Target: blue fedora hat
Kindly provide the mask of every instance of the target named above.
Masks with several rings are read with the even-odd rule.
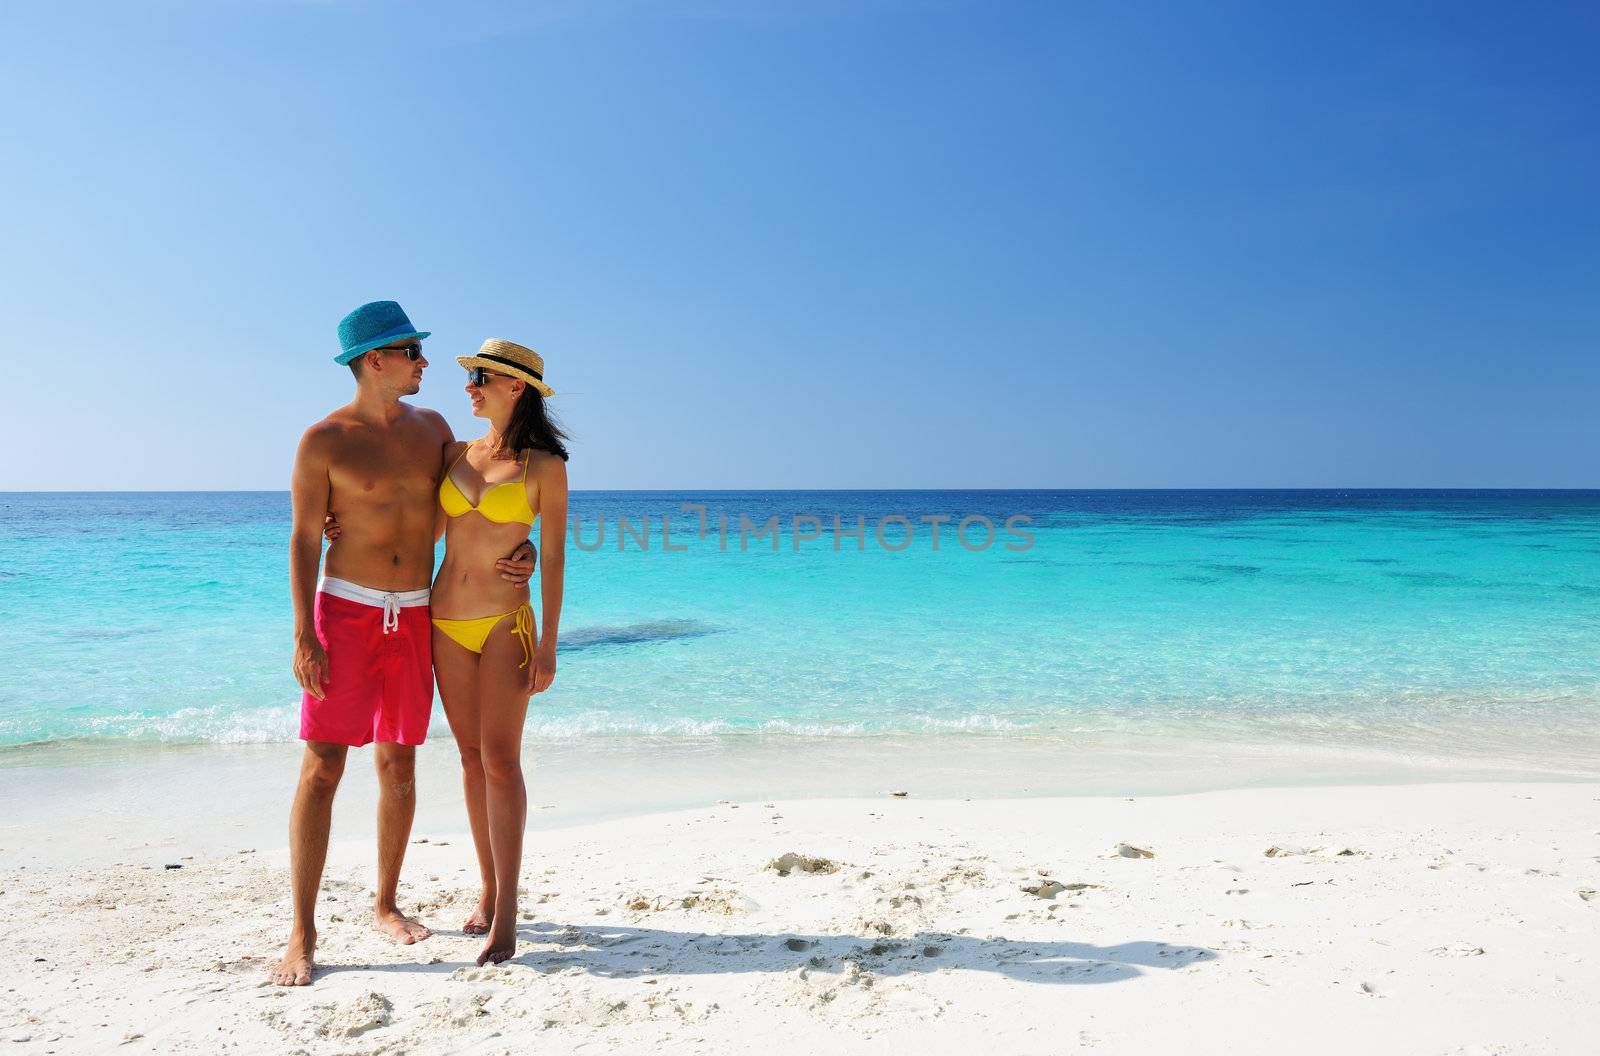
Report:
[[[429,332],[417,331],[399,304],[391,299],[363,304],[345,316],[339,323],[338,330],[341,352],[335,358],[336,364],[345,365],[364,353],[394,341],[412,338],[424,339],[430,336]]]

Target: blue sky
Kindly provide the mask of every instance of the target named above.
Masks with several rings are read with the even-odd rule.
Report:
[[[0,413],[7,448],[0,488],[283,488],[299,431],[350,395],[349,374],[331,363],[337,319],[362,300],[395,297],[433,337],[422,401],[474,435],[454,356],[495,335],[540,349],[574,440],[575,488],[1387,486],[1600,486],[1600,117],[1600,17],[1593,6],[1453,4],[560,3],[182,2],[95,5],[21,0],[0,12],[0,193]]]

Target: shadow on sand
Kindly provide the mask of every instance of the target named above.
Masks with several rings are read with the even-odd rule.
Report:
[[[1071,941],[1037,941],[924,932],[913,935],[859,936],[831,934],[711,934],[609,924],[579,926],[536,923],[519,927],[519,955],[509,963],[545,973],[577,968],[592,975],[610,978],[761,972],[780,973],[806,968],[821,972],[843,972],[851,963],[878,976],[892,976],[949,969],[995,973],[1026,982],[1066,984],[1100,984],[1137,977],[1152,969],[1175,969],[1216,959],[1216,952],[1204,948],[1140,940],[1107,947]],[[464,967],[459,963],[320,966],[319,975],[344,971],[450,973]]]

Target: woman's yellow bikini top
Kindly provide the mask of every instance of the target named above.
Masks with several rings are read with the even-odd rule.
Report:
[[[537,517],[527,501],[526,485],[529,455],[524,457],[522,477],[518,480],[497,483],[485,488],[477,505],[473,505],[453,479],[453,471],[471,447],[469,443],[447,473],[439,486],[439,503],[448,517],[453,518],[475,511],[494,523],[522,522],[531,527]]]

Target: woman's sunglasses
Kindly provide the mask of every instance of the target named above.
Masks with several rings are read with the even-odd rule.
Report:
[[[403,352],[409,361],[415,362],[422,357],[422,350],[420,342],[410,342],[403,345],[382,346],[380,351]]]
[[[509,376],[492,372],[481,366],[469,368],[469,383],[474,387],[483,387],[489,378],[504,377]]]

